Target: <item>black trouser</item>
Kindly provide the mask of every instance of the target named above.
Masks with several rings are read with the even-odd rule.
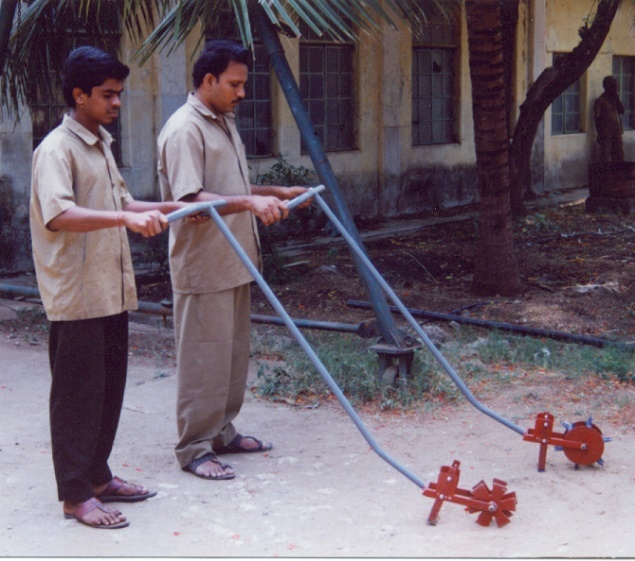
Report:
[[[127,372],[128,336],[128,316],[126,312],[113,316],[84,320],[50,322],[49,354],[52,377],[50,400],[50,417],[53,460],[59,501],[83,502],[94,496],[92,487],[107,483],[113,477],[108,464],[121,412]]]

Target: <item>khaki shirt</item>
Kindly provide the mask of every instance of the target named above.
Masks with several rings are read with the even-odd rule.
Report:
[[[77,320],[108,316],[138,308],[134,275],[127,234],[124,227],[104,229],[83,233],[50,230],[47,226],[52,219],[73,206],[112,211],[119,210],[133,200],[118,169],[110,148],[112,137],[105,129],[99,128],[103,142],[67,114],[61,125],[52,130],[33,153],[30,218],[33,254],[39,290],[48,319],[52,321]]]
[[[224,116],[232,138],[219,125],[220,116],[216,115],[191,93],[186,103],[175,112],[166,123],[158,138],[158,173],[162,199],[166,201],[176,201],[203,190],[220,195],[251,195],[251,191],[245,150],[237,130],[233,113]],[[171,276],[174,292],[196,294],[223,291],[251,282],[252,276],[212,220],[205,224],[190,224],[186,219],[171,223],[169,238]],[[253,263],[260,267],[259,245],[256,221],[250,211],[225,215],[223,219]]]

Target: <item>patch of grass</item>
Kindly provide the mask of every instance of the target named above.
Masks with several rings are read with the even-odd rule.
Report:
[[[618,346],[609,346],[601,348],[552,340],[518,336],[494,331],[477,340],[480,344],[473,344],[478,357],[483,364],[490,365],[498,363],[562,372],[566,377],[573,378],[582,376],[597,375],[604,379],[616,379],[623,382],[634,382],[635,362],[635,353],[631,350]]]
[[[510,382],[521,367],[527,370],[538,369],[561,373],[564,377],[571,378],[590,376],[632,382],[635,369],[635,353],[619,347],[597,348],[549,340],[518,336],[469,328],[459,330],[455,339],[438,347],[448,362],[469,387],[470,381],[485,380],[504,384]],[[462,393],[431,353],[426,348],[416,349],[411,375],[408,380],[392,385],[380,381],[377,355],[368,349],[371,343],[355,335],[312,332],[305,337],[339,388],[354,405],[372,404],[381,409],[403,409],[426,402],[456,400]],[[294,402],[308,402],[330,399],[332,393],[305,353],[294,340],[287,336],[283,338],[284,345],[275,344],[276,336],[271,333],[268,341],[261,337],[255,346],[264,357],[275,357],[275,362],[260,361],[256,392],[265,397],[275,397]]]
[[[381,382],[377,354],[368,349],[370,342],[352,334],[308,333],[305,337],[324,366],[339,388],[354,405],[373,403],[383,410],[408,407],[418,402],[423,395],[452,400],[458,395],[458,391],[450,380],[438,370],[433,357],[424,351],[416,349],[411,377],[394,385]],[[331,397],[330,389],[306,354],[297,343],[287,344],[283,352],[272,340],[260,337],[256,345],[258,354],[265,357],[284,357],[284,362],[259,360],[258,380],[256,388],[257,393],[265,397],[276,397],[295,402],[325,400]]]

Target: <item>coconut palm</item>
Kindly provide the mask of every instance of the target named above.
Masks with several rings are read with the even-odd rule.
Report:
[[[20,16],[20,25],[14,25],[10,42],[8,36],[17,6],[17,0],[2,0],[0,7],[0,70],[8,47],[7,70],[1,74],[0,91],[3,108],[15,110],[32,89],[48,87],[49,60],[33,55],[47,50],[35,48],[49,37],[62,36],[73,25],[98,25],[103,14],[113,9],[138,47],[136,57],[142,64],[155,50],[176,48],[201,22],[212,25],[226,9],[233,9],[243,43],[253,45],[253,23],[258,21],[260,35],[269,35],[274,49],[278,34],[271,30],[299,35],[299,22],[303,21],[315,32],[337,38],[356,38],[361,34],[380,34],[382,19],[393,24],[395,19],[404,19],[415,26],[425,20],[424,2],[419,0],[183,0],[176,2],[168,0],[33,0]],[[534,84],[521,108],[521,115],[510,148],[509,135],[504,130],[509,122],[503,73],[495,75],[495,90],[489,89],[488,73],[504,66],[505,53],[498,40],[493,49],[489,38],[501,35],[500,2],[517,3],[518,0],[466,0],[475,126],[475,140],[480,187],[480,248],[475,263],[474,290],[488,294],[513,294],[521,289],[515,262],[510,213],[510,187],[518,195],[520,179],[529,177],[529,157],[539,121],[548,105],[586,70],[606,36],[620,0],[598,0],[597,15],[576,49],[555,67],[547,68]],[[327,162],[321,175],[335,199],[338,213],[349,230],[355,233],[353,224],[326,159],[318,145],[319,159]],[[278,59],[276,70],[285,91],[294,92],[291,75],[286,76],[284,56],[281,49],[272,59]],[[457,0],[432,0],[441,11],[449,15],[457,4]],[[43,17],[53,29],[53,35],[38,33]],[[45,46],[52,51],[62,43],[53,41]]]
[[[100,35],[100,25],[106,19],[116,17],[122,22],[131,38],[139,44],[135,57],[142,65],[157,49],[174,49],[202,24],[204,28],[216,22],[228,8],[233,8],[243,44],[253,45],[252,22],[256,22],[275,70],[294,114],[318,174],[334,200],[337,214],[350,234],[363,246],[326,155],[314,132],[282,50],[276,30],[299,36],[298,22],[302,20],[318,35],[326,34],[336,39],[356,38],[359,33],[378,34],[381,30],[380,19],[395,25],[384,5],[395,17],[407,19],[415,25],[425,17],[419,1],[410,0],[367,0],[362,3],[345,0],[218,0],[181,0],[177,2],[144,0],[33,0],[24,13],[19,15],[10,43],[11,56],[0,84],[3,105],[15,111],[22,99],[28,99],[33,91],[49,88],[50,62],[61,60],[60,56],[48,56],[64,46],[63,38],[72,28],[93,26],[93,35]],[[385,343],[406,348],[406,336],[396,329],[382,290],[358,257],[352,255],[369,294]],[[0,15],[5,21],[12,16],[8,8]],[[40,33],[42,25],[48,26],[47,33]],[[108,33],[103,33],[103,40],[108,41]],[[4,41],[0,35],[0,49]],[[0,64],[4,57],[0,51]]]

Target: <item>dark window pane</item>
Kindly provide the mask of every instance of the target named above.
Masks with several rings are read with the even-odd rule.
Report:
[[[581,131],[580,106],[580,81],[578,80],[557,97],[552,104],[552,134],[556,135],[577,133]],[[564,54],[555,52],[553,60],[554,64]]]
[[[304,34],[305,28],[301,26],[303,33],[300,43],[300,90],[317,135],[324,143],[326,150],[351,150],[354,146],[353,66],[354,47],[346,43],[336,43],[324,38],[315,38],[314,34]],[[302,151],[307,151],[303,142]]]
[[[413,145],[422,145],[438,143],[450,143],[454,141],[454,109],[455,105],[454,90],[453,52],[439,49],[414,48],[413,52],[412,67],[412,106],[413,110],[412,127],[412,139]]]
[[[635,101],[635,97],[634,92],[635,86],[634,82],[635,78],[635,57],[613,56],[613,75],[618,81],[618,93],[626,112],[622,116],[622,122],[625,130],[632,130],[635,126],[634,119],[635,109],[634,105]]]

